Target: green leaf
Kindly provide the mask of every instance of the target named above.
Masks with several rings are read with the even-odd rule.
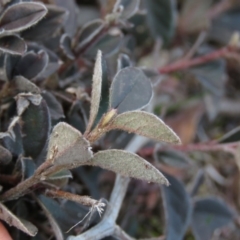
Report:
[[[32,82],[25,78],[21,76],[15,76],[11,81],[7,82],[0,93],[0,97],[15,97],[17,94],[22,93],[27,93],[40,94],[40,89]]]
[[[10,151],[2,146],[0,144],[0,166],[2,165],[6,165],[10,163],[12,159],[12,155]]]
[[[220,96],[222,96],[224,92],[225,88],[224,84],[225,84],[227,76],[226,73],[226,64],[225,60],[221,59],[215,61],[200,65],[196,67],[190,68],[188,71],[195,76],[198,81],[208,90],[215,95]]]
[[[117,75],[114,78],[110,90],[110,107],[118,110],[118,113],[122,113],[128,111],[140,109],[146,106],[150,101],[152,97],[152,87],[150,81],[140,69],[133,67],[128,67],[119,71]]]
[[[101,95],[100,99],[99,108],[94,124],[94,126],[98,123],[103,115],[108,111],[109,107],[109,84],[108,71],[106,59],[103,56],[102,59],[102,80]]]
[[[55,121],[57,121],[57,123],[60,119],[65,118],[64,112],[61,104],[51,92],[47,91],[43,91],[41,94],[42,98],[43,97],[46,102],[48,106],[49,111],[51,116],[52,122]]]
[[[193,233],[196,239],[198,240],[202,240],[211,239],[213,232],[217,229],[227,225],[231,222],[232,222],[234,217],[233,212],[227,205],[223,200],[213,197],[207,197],[209,198],[204,198],[195,200],[194,204],[194,208],[193,212],[191,226],[192,224]]]
[[[170,175],[166,174],[166,176],[170,183],[170,187],[163,186],[162,189],[165,214],[166,222],[166,240],[182,240],[185,234],[191,220],[192,206],[190,197],[186,191],[184,185],[174,177]]]
[[[42,50],[41,49],[38,53],[30,52],[26,53],[21,59],[18,63],[15,70],[17,74],[22,76],[28,79],[32,79],[35,78],[45,71],[46,68],[49,62],[49,57],[46,51]]]
[[[21,165],[21,169],[22,181],[34,175],[34,173],[36,170],[36,165],[32,159],[30,158],[21,157],[19,160],[19,162]]]
[[[69,170],[65,169],[63,170],[62,170],[53,174],[48,176],[47,179],[50,180],[55,180],[69,178],[73,178],[72,174]]]
[[[37,234],[38,230],[33,224],[25,220],[21,219],[20,219],[7,209],[4,205],[0,203],[0,219],[4,220],[7,223],[11,226],[13,226],[17,228],[22,231],[31,236],[35,236]]]
[[[50,119],[49,111],[46,103],[44,99],[40,95],[26,94],[19,94],[17,100],[18,112],[20,112],[22,127],[21,129],[23,134],[23,145],[26,157],[30,156],[34,159],[38,157],[42,150],[43,150],[49,136],[51,124]],[[23,111],[21,113],[21,107],[23,107]],[[34,98],[38,101],[36,103]]]
[[[95,154],[89,162],[91,165],[98,166],[105,169],[112,171],[124,176],[131,177],[147,181],[148,182],[154,182],[162,184],[169,185],[168,181],[161,172],[148,162],[142,158],[135,154],[126,151],[120,150],[104,150],[106,151],[101,151]]]
[[[87,44],[102,31],[105,25],[104,26],[104,21],[100,19],[95,19],[95,20],[88,22],[83,26],[79,34],[77,50],[82,49]]]
[[[20,2],[22,3],[15,4],[9,7],[2,15],[0,19],[0,30],[4,33],[21,31],[30,27],[35,24],[39,21],[46,15],[47,11],[46,6],[45,8],[44,4],[32,2]]]
[[[64,237],[60,227],[52,214],[44,204],[44,202],[40,201],[44,198],[42,196],[41,200],[40,198],[35,198],[35,199],[42,209],[48,220],[51,225],[52,229],[57,240],[64,240]]]
[[[46,5],[47,9],[47,13],[45,17],[36,25],[26,30],[21,34],[23,38],[32,41],[40,42],[45,41],[53,37],[59,30],[62,26],[65,21],[66,21],[68,12],[65,8],[59,7],[55,5]],[[58,48],[58,44],[56,44],[57,46],[56,47]]]
[[[20,55],[22,55],[26,52],[27,48],[27,46],[23,39],[17,36],[13,35],[9,36],[5,36],[0,38],[0,50],[4,52],[5,53]]]
[[[239,22],[240,20],[240,8],[236,6],[237,7],[232,7],[229,11],[225,11],[221,14],[212,20],[211,27],[211,28],[208,32],[208,38],[211,40],[215,41],[220,44],[227,45],[231,39],[234,33],[238,32],[239,34],[240,28]]]
[[[185,0],[181,11],[179,21],[180,29],[185,32],[190,33],[197,33],[205,30],[209,27],[210,23],[210,17],[208,17],[208,12],[213,1],[211,0],[194,0],[196,1],[189,0]],[[202,16],[207,16],[205,17]]]
[[[105,56],[109,56],[112,55],[118,51],[121,45],[123,36],[120,34],[115,34],[115,35],[108,33],[106,33],[101,37],[94,43],[84,52],[84,56],[87,58],[93,59],[96,55],[98,50],[101,50],[102,52]]]
[[[116,1],[116,3],[114,7],[114,10],[117,11],[117,10],[121,5],[123,8],[123,12],[122,10],[121,15],[120,17],[124,19],[128,19],[134,15],[137,11],[139,8],[140,0],[130,0],[132,1],[126,0],[120,0]]]
[[[5,53],[0,55],[0,79],[4,81],[11,81],[13,77],[15,68],[16,65],[21,58],[21,56],[19,55],[14,55]]]
[[[95,120],[99,109],[100,100],[101,96],[102,80],[102,55],[101,51],[98,51],[95,65],[94,69],[93,78],[91,98],[91,107],[89,120],[86,132],[89,132],[94,123]]]
[[[64,34],[63,34],[60,40],[60,47],[63,52],[65,55],[67,57],[72,60],[76,59],[75,58],[74,54],[72,50],[72,40],[66,33]]]
[[[63,122],[61,122],[54,127],[50,137],[47,156],[47,159],[51,159],[54,158],[54,166],[65,166],[69,169],[74,167],[91,159],[92,155],[92,151],[91,151],[89,142],[85,139],[79,131],[71,126]]]
[[[166,44],[170,41],[173,36],[175,30],[176,24],[176,9],[175,4],[176,6],[175,0],[145,0],[145,2],[147,9],[147,18],[148,24],[153,36],[156,38],[162,38],[164,42],[164,44]]]
[[[119,54],[117,61],[117,67],[118,71],[119,71],[124,68],[132,66],[132,63],[128,55],[126,54],[120,53],[122,54]]]
[[[130,133],[135,133],[155,140],[160,141],[172,143],[176,144],[181,142],[178,136],[160,119],[156,116],[152,114],[146,112],[140,111],[130,111],[132,112],[127,112],[119,115],[113,120],[109,126],[108,130],[119,129],[126,131]]]
[[[162,163],[172,167],[183,169],[189,168],[191,164],[191,161],[187,155],[179,151],[171,150],[161,150],[161,149],[155,151],[154,156],[155,160]]]

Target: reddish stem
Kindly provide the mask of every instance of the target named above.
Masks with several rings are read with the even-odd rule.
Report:
[[[223,48],[212,52],[202,56],[194,58],[194,59],[179,60],[176,62],[169,65],[163,67],[159,69],[159,73],[163,74],[167,74],[173,72],[186,69],[197,65],[203,64],[208,62],[213,61],[226,56],[231,52],[236,50],[235,48],[228,46],[227,47],[223,47]]]
[[[206,143],[183,145],[175,145],[174,148],[176,150],[185,151],[183,152],[198,151],[220,151],[233,152],[234,149],[239,146],[239,142],[230,143],[226,143],[222,144],[215,143],[209,142],[211,143]]]
[[[202,143],[183,145],[179,145],[165,146],[161,146],[163,147],[158,149],[161,150],[176,150],[184,152],[199,151],[213,152],[214,151],[223,151],[233,153],[235,152],[235,150],[240,144],[239,142],[227,143],[219,144],[215,142],[209,142],[207,143]],[[138,154],[143,157],[151,156],[153,153],[155,149],[154,147],[150,147],[148,148],[144,148],[139,151]]]

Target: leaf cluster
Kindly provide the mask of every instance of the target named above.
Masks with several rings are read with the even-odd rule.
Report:
[[[159,189],[162,197],[165,220],[165,239],[170,240],[182,240],[190,227],[196,239],[210,239],[215,230],[233,222],[235,215],[222,199],[215,197],[195,197],[203,185],[204,174],[197,176],[190,192],[170,171],[183,171],[200,169],[199,164],[194,165],[192,155],[181,152],[181,139],[184,144],[191,142],[193,138],[191,132],[204,109],[200,103],[190,115],[191,122],[185,129],[190,129],[190,140],[186,140],[188,131],[180,131],[181,121],[174,125],[166,118],[179,110],[179,105],[185,105],[183,95],[193,99],[200,88],[198,100],[205,95],[213,102],[217,102],[224,94],[224,84],[227,77],[227,63],[225,59],[216,59],[212,62],[186,68],[180,74],[195,81],[187,86],[176,88],[179,77],[174,67],[155,69],[161,65],[155,58],[161,46],[168,49],[166,58],[175,59],[174,49],[185,35],[190,39],[194,38],[195,30],[202,31],[209,24],[192,26],[185,19],[185,13],[196,7],[189,1],[161,0],[157,1],[151,0],[101,0],[84,5],[82,1],[48,0],[37,1],[21,0],[2,0],[0,4],[0,218],[11,232],[13,239],[98,239],[110,236],[115,239],[131,239],[116,222],[130,179],[139,186],[140,179]],[[115,183],[109,201],[105,199],[109,192],[101,193],[101,176],[111,176],[113,171],[116,175]],[[200,48],[190,50],[184,61],[193,56],[197,58],[214,51],[211,45],[205,44]],[[218,34],[213,34],[219,24],[236,15],[226,13],[223,17],[216,20],[208,39],[215,41],[219,39]],[[204,1],[199,9],[203,12],[210,8],[211,4]],[[209,118],[217,117],[217,111],[209,111]],[[213,143],[222,145],[226,139]],[[81,224],[76,228],[80,216]],[[210,172],[212,168],[208,167],[206,171]],[[150,148],[150,154],[146,153]]]

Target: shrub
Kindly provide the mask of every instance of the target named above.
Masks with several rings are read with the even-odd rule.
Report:
[[[170,173],[172,168],[193,170],[190,157],[180,151],[188,149],[202,151],[223,150],[226,146],[221,141],[203,145],[187,145],[193,138],[192,132],[183,134],[171,121],[167,122],[179,133],[185,146],[180,146],[181,140],[173,130],[159,118],[160,113],[167,112],[167,116],[173,115],[179,108],[177,101],[185,96],[187,100],[197,93],[209,93],[211,101],[215,101],[223,96],[226,74],[226,61],[219,58],[235,52],[237,48],[236,37],[232,39],[231,44],[214,52],[209,45],[199,48],[202,32],[196,43],[185,58],[156,70],[154,60],[154,46],[158,51],[162,45],[170,58],[174,57],[174,47],[183,44],[177,37],[186,36],[190,39],[208,26],[208,21],[193,27],[186,21],[184,13],[189,13],[192,6],[189,0],[184,4],[180,0],[178,8],[175,1],[166,0],[156,1],[124,0],[91,2],[89,9],[81,2],[58,0],[37,2],[33,1],[4,0],[0,4],[0,98],[1,102],[0,165],[0,218],[10,226],[16,227],[11,232],[13,239],[47,239],[53,237],[57,239],[100,239],[110,236],[119,239],[131,239],[116,223],[117,218],[131,178],[138,179],[151,183],[150,189],[160,185],[166,219],[166,240],[182,240],[190,224],[196,239],[210,239],[215,229],[219,228],[233,221],[233,212],[224,201],[215,197],[193,198],[200,186],[204,174],[199,172],[191,192],[188,193],[183,183]],[[98,182],[101,173],[106,173],[103,168],[117,174],[110,198],[106,197],[109,191],[101,191]],[[176,90],[177,77],[173,73],[187,70],[182,73],[198,80],[202,87],[195,81],[178,94],[170,91]],[[193,120],[186,129],[195,131],[194,126],[206,110],[199,102],[193,104],[192,111],[186,111]],[[178,11],[181,17],[176,32]],[[216,219],[205,226],[210,216]],[[203,9],[208,9],[210,5],[202,3]],[[162,95],[167,101],[161,99],[161,88],[165,89]],[[139,187],[141,181],[131,182]],[[195,59],[189,59],[197,52]],[[235,143],[229,147],[236,149]],[[218,35],[212,33],[212,39]],[[151,67],[142,67],[143,63]],[[96,4],[101,11],[96,11]],[[165,78],[164,85],[160,78]]]

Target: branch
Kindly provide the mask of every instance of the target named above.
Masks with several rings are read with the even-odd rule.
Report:
[[[25,194],[31,187],[39,182],[41,176],[35,176],[35,175],[25,180],[14,187],[5,192],[0,196],[0,200],[3,201],[7,201],[16,199]]]
[[[209,19],[213,19],[217,17],[224,12],[225,12],[234,6],[233,1],[225,0],[223,0],[217,3],[212,7],[208,13],[208,17]]]
[[[59,190],[55,190],[51,189],[52,190],[46,190],[45,195],[52,198],[59,198],[76,202],[82,205],[86,206],[91,207],[97,204],[100,201],[98,201],[87,196],[82,196]]]
[[[171,145],[171,147],[164,145],[158,148],[158,150],[171,150],[171,149],[180,151],[185,152],[199,151],[208,152],[216,152],[223,151],[228,152],[234,154],[236,149],[239,145],[239,142],[227,143],[207,142],[205,143],[200,143],[184,145]],[[140,156],[144,157],[151,156],[154,152],[155,148],[153,147],[148,147],[150,148],[145,148],[140,150],[138,153]]]
[[[178,145],[173,146],[174,149],[186,152],[197,151],[201,151],[214,152],[223,151],[233,153],[238,146],[239,146],[239,142],[227,143],[220,144],[216,143],[210,143],[212,142],[208,143],[193,144],[177,146]]]
[[[182,60],[184,59],[179,60],[176,62],[169,65],[163,67],[159,69],[159,73],[162,74],[167,74],[181,70],[184,70],[194,66],[199,65],[216,60],[220,58],[226,57],[229,53],[237,51],[235,50],[237,49],[231,46],[228,46],[204,55],[203,56],[195,57],[197,58]]]
[[[116,223],[115,223],[122,205],[123,200],[125,196],[130,178],[117,175],[112,193],[110,199],[109,206],[108,206],[103,218],[102,221],[92,228],[82,234],[81,234],[77,236],[72,236],[68,237],[68,240],[86,240],[90,239],[95,240],[101,239],[108,236],[114,235],[116,230]],[[147,140],[148,139],[140,136],[135,136],[125,149],[126,150],[130,152],[137,152],[146,142]],[[127,238],[125,239],[129,239],[131,238]],[[125,233],[124,236],[126,237]]]
[[[122,240],[133,240],[135,239],[131,237],[125,232],[117,225],[116,224],[113,235],[111,235],[117,239]]]

